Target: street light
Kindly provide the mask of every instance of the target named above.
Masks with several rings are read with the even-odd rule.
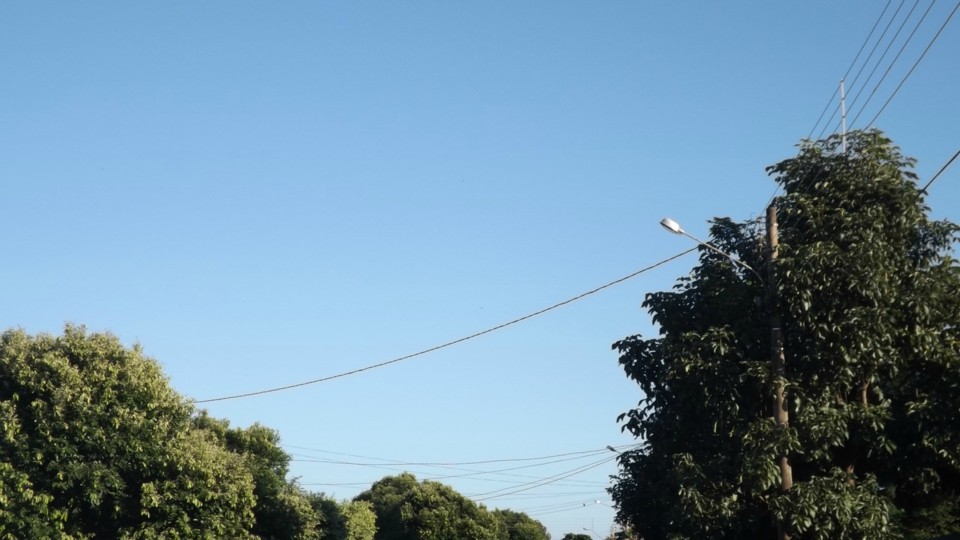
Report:
[[[753,268],[716,247],[691,235],[682,229],[677,222],[669,218],[665,218],[660,221],[660,225],[672,233],[685,236],[725,257],[734,263],[738,264],[752,272],[759,280],[766,290],[765,296],[771,334],[770,345],[772,372],[775,382],[775,390],[773,404],[773,416],[779,428],[786,429],[789,419],[789,415],[785,405],[784,391],[785,359],[780,316],[777,307],[777,292],[775,269],[778,252],[778,240],[776,207],[772,204],[766,209],[767,260],[767,272],[768,276],[766,280]],[[776,456],[781,474],[781,490],[785,492],[792,488],[792,468],[786,455]],[[777,520],[778,539],[783,540],[789,539],[781,522]]]
[[[660,221],[660,225],[672,233],[688,237],[700,245],[704,246],[725,257],[735,264],[739,265],[753,273],[759,279],[761,284],[765,283],[763,277],[752,267],[709,243],[702,240],[688,233],[675,221],[669,218],[664,218]]]

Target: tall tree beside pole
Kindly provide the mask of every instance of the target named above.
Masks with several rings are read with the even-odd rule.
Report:
[[[912,168],[913,162],[877,130],[849,132],[844,152],[840,135],[801,144],[798,155],[767,169],[784,190],[771,212],[769,240],[759,220],[740,223],[724,218],[713,220],[708,241],[766,276],[762,285],[747,269],[706,247],[701,248],[699,263],[669,291],[648,293],[643,304],[660,330],[655,337],[630,336],[614,344],[626,373],[643,392],[638,406],[621,415],[622,428],[637,436],[640,446],[619,456],[620,473],[610,491],[618,507],[618,519],[649,540],[695,538],[775,538],[779,527],[794,540],[919,539],[960,531],[960,435],[953,412],[960,410],[960,267],[951,254],[959,228],[951,222],[930,220]]]

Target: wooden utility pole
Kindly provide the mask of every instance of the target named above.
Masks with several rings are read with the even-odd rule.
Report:
[[[775,385],[775,396],[773,406],[773,416],[779,429],[786,429],[789,421],[789,415],[784,398],[784,387],[785,361],[781,323],[778,307],[778,292],[775,269],[778,253],[778,235],[776,206],[772,204],[767,208],[766,219],[766,230],[768,247],[767,256],[767,275],[766,302],[768,310],[771,335],[770,347],[772,368],[772,373]],[[792,486],[792,471],[787,456],[778,456],[779,467],[781,474],[781,491],[789,491]],[[778,540],[789,540],[790,536],[785,532],[783,523],[777,520]]]

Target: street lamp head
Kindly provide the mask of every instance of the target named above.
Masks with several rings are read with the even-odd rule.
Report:
[[[660,222],[661,226],[662,226],[669,231],[675,234],[682,234],[685,232],[683,230],[677,222],[669,218],[663,218]]]
[[[685,236],[693,240],[702,246],[707,248],[725,257],[734,263],[748,270],[756,276],[760,281],[760,283],[764,283],[764,279],[754,268],[735,258],[730,254],[709,243],[697,238],[683,230],[677,222],[669,218],[663,218],[660,222],[661,226],[672,233]]]

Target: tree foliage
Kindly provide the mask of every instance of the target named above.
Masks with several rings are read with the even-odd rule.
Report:
[[[242,461],[253,480],[256,503],[254,510],[254,521],[250,531],[256,536],[264,540],[283,539],[320,540],[322,531],[322,514],[313,506],[310,496],[295,483],[287,480],[289,469],[290,456],[279,447],[280,436],[276,431],[259,424],[254,424],[248,428],[230,428],[228,421],[211,418],[202,410],[194,419],[193,423],[198,428],[212,433],[221,446],[242,457]]]
[[[960,387],[960,268],[949,254],[958,229],[953,223],[932,221],[914,182],[913,162],[876,130],[848,134],[847,152],[841,151],[838,137],[802,144],[798,155],[767,169],[785,192],[775,203],[780,229],[780,253],[773,286],[703,247],[698,266],[671,291],[648,294],[644,304],[661,330],[658,338],[629,337],[613,345],[628,376],[637,382],[645,395],[638,407],[620,416],[624,427],[643,441],[641,447],[620,457],[621,472],[611,492],[617,502],[619,519],[636,527],[647,538],[772,538],[776,517],[796,539],[819,539],[920,537],[960,530],[960,513],[956,505],[960,483],[960,431],[957,427]],[[778,428],[771,417],[773,380],[770,365],[769,313],[762,300],[767,286],[777,287],[784,340],[789,428]],[[765,239],[757,223],[716,219],[711,228],[711,242],[766,275]],[[787,455],[793,467],[794,488],[782,494],[776,456]]]
[[[404,473],[397,476],[386,477],[374,483],[370,489],[358,495],[354,501],[366,501],[370,503],[377,517],[378,529],[375,540],[500,540],[505,537],[506,531],[502,522],[484,507],[471,501],[444,484],[431,481],[418,482],[412,474]]]
[[[156,362],[144,356],[138,347],[127,349],[109,334],[89,334],[81,327],[67,326],[63,336],[30,336],[21,331],[6,331],[0,341],[0,539],[41,538],[214,538],[313,539],[321,537],[320,515],[312,506],[308,495],[286,478],[289,457],[279,448],[277,433],[258,424],[246,429],[231,429],[228,423],[196,412],[191,404],[172,390]]]
[[[344,517],[346,528],[346,535],[344,540],[374,540],[377,529],[376,524],[376,515],[373,511],[372,506],[369,502],[363,501],[346,501],[341,504],[341,513]]]
[[[501,521],[505,533],[501,540],[550,540],[550,536],[543,524],[535,520],[525,513],[517,512],[507,509],[498,509],[491,512]]]
[[[323,515],[324,527],[324,540],[373,540],[377,531],[376,516],[370,503],[366,501],[346,501],[338,502],[321,494],[313,496],[313,506]]]

